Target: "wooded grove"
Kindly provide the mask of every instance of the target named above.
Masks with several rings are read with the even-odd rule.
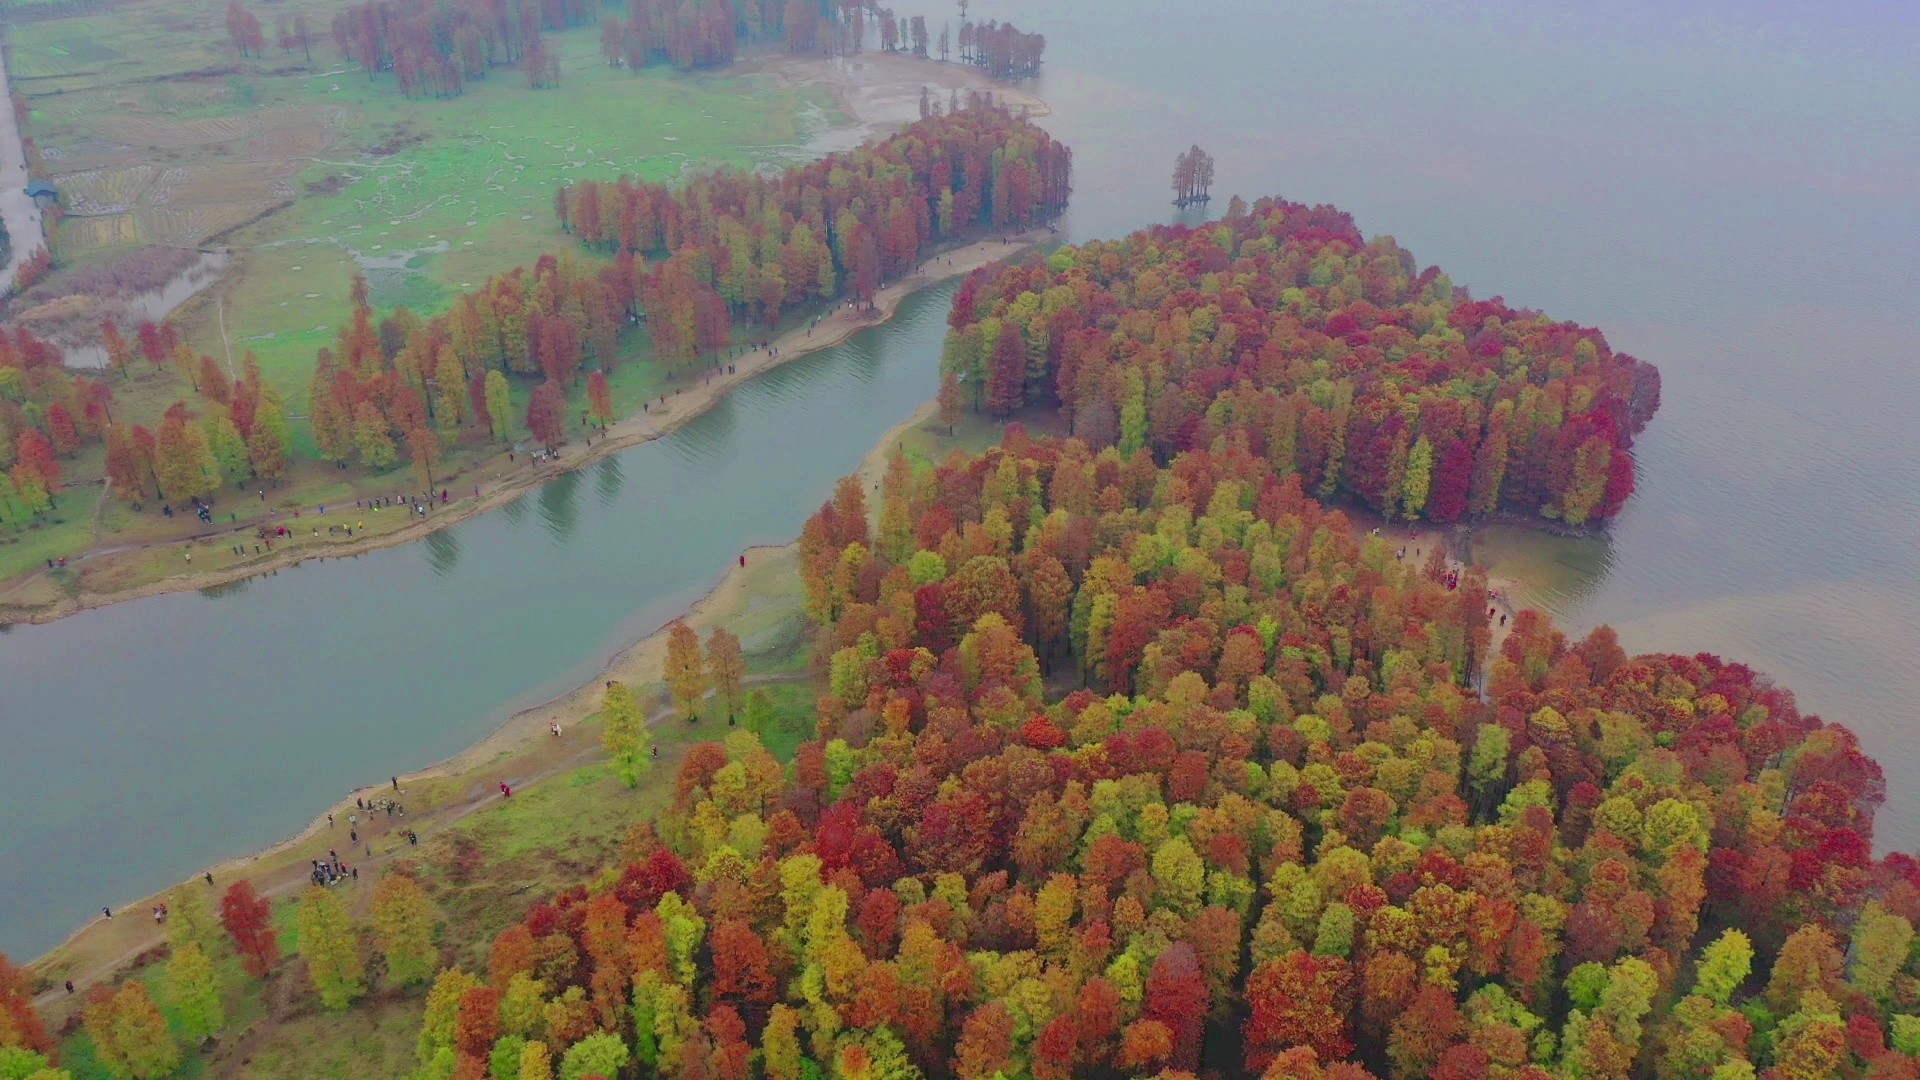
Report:
[[[507,375],[542,379],[526,414],[526,429],[547,446],[564,441],[563,395],[580,377],[615,365],[623,329],[644,318],[656,360],[672,370],[727,348],[734,319],[772,326],[784,312],[845,295],[868,300],[882,281],[905,274],[931,248],[1054,214],[1065,203],[1070,183],[1070,152],[1032,124],[983,98],[954,112],[920,121],[884,140],[771,176],[724,171],[697,177],[678,190],[628,181],[570,185],[555,199],[563,224],[593,247],[617,252],[611,263],[568,255],[542,257],[533,268],[496,275],[444,314],[425,321],[403,308],[376,322],[363,284],[355,286],[353,314],[333,350],[323,351],[312,380],[312,422],[323,457],[379,470],[434,444],[424,435],[510,438]]]
[[[1871,855],[1872,822],[1885,782],[1849,732],[1798,712],[1791,694],[1745,667],[1709,655],[1628,657],[1605,628],[1575,643],[1530,611],[1494,649],[1484,577],[1474,570],[1451,588],[1438,560],[1416,568],[1303,494],[1301,478],[1240,447],[1180,451],[1170,465],[1073,440],[1029,440],[1016,424],[1002,447],[918,474],[895,461],[876,517],[852,478],[807,524],[800,550],[823,684],[818,735],[784,768],[745,730],[686,754],[666,813],[631,827],[622,870],[542,902],[497,939],[485,974],[442,973],[420,1045],[428,1075],[478,1075],[506,1049],[570,1075],[770,1078],[1258,1075],[1279,1078],[1913,1077],[1920,1043],[1920,965],[1911,948],[1920,907],[1920,863]]]
[[[1615,516],[1634,489],[1631,442],[1659,407],[1658,369],[1610,349],[1600,332],[1510,307],[1499,298],[1476,302],[1435,266],[1422,270],[1389,236],[1364,240],[1348,214],[1265,198],[1250,208],[1238,201],[1224,220],[1200,227],[1159,227],[976,274],[964,285],[953,310],[944,368],[971,386],[975,402],[1004,417],[1027,403],[1057,403],[1090,447],[1150,448],[1162,463],[1188,448],[1215,448],[1221,439],[1270,461],[1281,474],[1297,473],[1318,499],[1348,493],[1384,516],[1446,523],[1503,512],[1578,526]]]
[[[111,411],[111,390],[104,381],[64,369],[61,350],[38,339],[28,328],[18,326],[9,334],[0,329],[0,534],[23,528],[52,509],[62,489],[61,459],[70,457],[85,445],[100,442],[108,429]]]

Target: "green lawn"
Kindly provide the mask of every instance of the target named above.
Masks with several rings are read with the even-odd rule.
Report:
[[[76,212],[61,231],[61,259],[77,263],[144,244],[198,242],[217,230],[239,255],[223,305],[196,304],[180,319],[191,343],[214,355],[252,349],[297,416],[305,413],[307,384],[317,348],[330,345],[346,313],[351,275],[365,273],[382,314],[401,304],[432,315],[491,274],[532,262],[545,251],[579,250],[556,226],[554,190],[568,180],[633,174],[659,181],[723,165],[746,168],[804,158],[805,128],[834,119],[830,98],[749,78],[677,74],[658,66],[633,74],[601,63],[595,26],[547,35],[564,71],[560,88],[534,92],[519,71],[500,67],[453,99],[404,99],[386,74],[371,80],[339,59],[327,27],[338,2],[302,7],[317,40],[311,64],[298,51],[242,60],[225,41],[224,6],[215,0],[155,0],[103,13],[26,23],[10,29],[13,75],[32,108],[28,126]],[[655,385],[650,378],[626,371],[616,396],[635,406]],[[272,38],[274,8],[257,11]],[[279,206],[253,225],[238,223]]]

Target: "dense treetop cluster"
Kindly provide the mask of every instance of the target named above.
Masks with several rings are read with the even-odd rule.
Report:
[[[984,68],[996,79],[1017,79],[1037,75],[1046,43],[1044,35],[1019,31],[1011,22],[1002,23],[990,20],[979,24],[963,20],[956,36],[960,59]]]
[[[1411,255],[1386,236],[1367,241],[1343,212],[1267,199],[1202,227],[1161,227],[1061,251],[1047,260],[983,271],[968,282],[955,307],[946,368],[1004,416],[1027,402],[1057,402],[1091,446],[1151,447],[1160,460],[1224,437],[1239,440],[1322,499],[1346,492],[1385,516],[1446,522],[1503,512],[1579,525],[1614,517],[1634,489],[1631,441],[1658,408],[1659,380],[1655,367],[1610,349],[1600,332],[1510,307],[1498,298],[1475,302],[1434,266],[1418,271]]]
[[[582,375],[601,382],[618,357],[623,331],[643,318],[657,360],[673,369],[712,357],[729,345],[735,318],[773,326],[784,311],[844,296],[870,299],[882,279],[904,275],[929,249],[1049,215],[1064,205],[1070,181],[1071,153],[1026,120],[980,97],[949,113],[930,116],[879,142],[768,176],[727,171],[701,175],[677,189],[631,181],[568,185],[555,199],[562,223],[593,247],[617,252],[612,262],[545,255],[528,274],[522,267],[493,277],[443,315],[424,320],[404,309],[377,321],[362,285],[356,286],[353,315],[333,349],[323,352],[312,379],[312,423],[323,458],[382,470],[405,458],[430,467],[442,444],[467,434],[513,437],[509,376],[541,378],[525,413],[526,429],[547,446],[564,441],[566,393]],[[614,418],[603,386],[590,381],[590,407],[598,421]]]
[[[785,309],[841,296],[870,301],[882,281],[904,277],[928,250],[965,238],[1032,225],[1063,210],[1071,188],[1071,151],[1035,125],[988,98],[973,96],[943,113],[937,110],[891,137],[773,175],[722,170],[676,189],[623,177],[614,183],[589,181],[563,186],[555,197],[561,222],[591,248],[620,252],[620,265],[637,274],[637,295],[655,336],[656,352],[669,358],[711,349],[715,330],[702,331],[703,309],[711,321],[746,317],[771,326]]]
[[[104,438],[111,409],[111,391],[105,382],[64,369],[62,351],[36,337],[28,328],[16,326],[10,334],[0,329],[0,533],[22,528],[50,510],[62,488],[60,459]]]
[[[631,830],[622,869],[543,903],[497,938],[486,973],[443,972],[430,999],[421,1049],[427,1076],[551,1075],[742,1078],[1261,1075],[1274,1078],[1913,1077],[1920,1040],[1920,963],[1912,958],[1920,864],[1869,850],[1884,779],[1847,730],[1799,713],[1791,694],[1744,667],[1708,655],[1628,657],[1604,628],[1575,643],[1530,612],[1494,647],[1483,575],[1410,564],[1303,495],[1301,478],[1244,449],[1186,450],[1167,465],[1074,441],[1030,441],[1016,425],[1003,447],[916,475],[900,460],[888,472],[876,528],[858,481],[848,480],[807,526],[800,549],[824,682],[818,734],[783,768],[748,731],[692,749],[679,769],[671,811]]]

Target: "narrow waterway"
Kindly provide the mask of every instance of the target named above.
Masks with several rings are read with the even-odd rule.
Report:
[[[29,958],[54,945],[103,904],[127,901],[296,831],[353,787],[448,756],[477,741],[511,713],[584,681],[614,653],[657,629],[712,586],[746,545],[789,541],[839,477],[853,470],[885,431],[931,394],[954,282],[908,297],[891,322],[759,376],[677,432],[558,479],[501,509],[409,545],[295,568],[209,594],[180,594],[135,601],[0,635],[0,952]]]

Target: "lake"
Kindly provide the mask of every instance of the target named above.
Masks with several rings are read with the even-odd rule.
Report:
[[[1909,412],[1920,397],[1920,124],[1920,16],[1889,3],[1496,4],[1224,1],[1203,5],[1076,0],[974,0],[973,17],[1007,19],[1048,36],[1046,69],[1034,88],[1055,110],[1043,123],[1077,151],[1070,238],[1109,236],[1173,216],[1168,182],[1175,154],[1196,141],[1218,158],[1215,209],[1234,193],[1336,203],[1475,291],[1604,328],[1614,346],[1660,365],[1664,408],[1639,443],[1640,492],[1604,542],[1486,529],[1475,550],[1501,570],[1527,572],[1530,596],[1577,632],[1610,621],[1632,650],[1716,651],[1775,674],[1809,710],[1853,726],[1888,769],[1890,796],[1878,836],[1882,848],[1920,843],[1920,753],[1907,741],[1920,693],[1920,440]],[[135,602],[0,636],[0,949],[33,956],[107,904],[135,897],[294,831],[351,788],[439,758],[475,741],[512,710],[574,683],[688,604],[746,544],[785,540],[885,430],[933,393],[948,287],[908,302],[898,322],[758,379],[694,424],[418,545],[283,572],[221,597],[178,596]],[[901,3],[896,11],[950,21],[953,7]]]

